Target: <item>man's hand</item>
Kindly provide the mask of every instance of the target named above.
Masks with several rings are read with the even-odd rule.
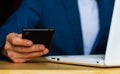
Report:
[[[28,61],[32,59],[43,55],[48,54],[49,50],[47,48],[46,49],[44,45],[40,44],[33,44],[32,41],[26,39],[22,39],[22,35],[21,34],[11,33],[9,34],[8,34],[6,38],[6,42],[3,50],[3,54],[7,57],[11,59],[13,62],[18,63],[22,63]]]

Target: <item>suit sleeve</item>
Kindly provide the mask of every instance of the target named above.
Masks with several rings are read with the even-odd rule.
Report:
[[[12,32],[21,33],[23,28],[33,28],[39,24],[40,24],[41,20],[41,15],[42,5],[41,0],[23,0],[20,6],[17,11],[14,12],[11,16],[12,17],[9,17],[5,24],[1,27],[0,28],[0,46],[1,48],[4,44],[6,40],[6,35]]]

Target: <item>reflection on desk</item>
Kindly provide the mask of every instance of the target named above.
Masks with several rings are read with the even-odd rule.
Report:
[[[1,61],[0,64],[0,74],[67,74],[65,73],[70,74],[120,74],[120,68],[106,68],[90,67],[83,66],[73,65],[64,64],[52,63],[47,61],[42,58],[37,58],[29,62],[25,63],[14,63],[5,61]]]

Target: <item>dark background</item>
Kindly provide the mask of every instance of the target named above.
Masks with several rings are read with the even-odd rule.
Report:
[[[21,2],[21,0],[0,0],[0,26],[2,26],[10,15],[18,8]]]

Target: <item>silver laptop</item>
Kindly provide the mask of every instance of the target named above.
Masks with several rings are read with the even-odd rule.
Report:
[[[109,34],[108,40],[107,44],[106,51],[105,55],[76,55],[72,56],[74,55],[69,56],[71,55],[65,56],[67,55],[63,56],[65,55],[59,56],[49,56],[45,57],[48,61],[62,63],[71,64],[82,65],[91,66],[106,67],[111,67],[120,66],[120,58],[119,60],[120,56],[120,33],[119,35],[120,29],[120,0],[115,0],[115,4],[112,18],[110,31]]]

